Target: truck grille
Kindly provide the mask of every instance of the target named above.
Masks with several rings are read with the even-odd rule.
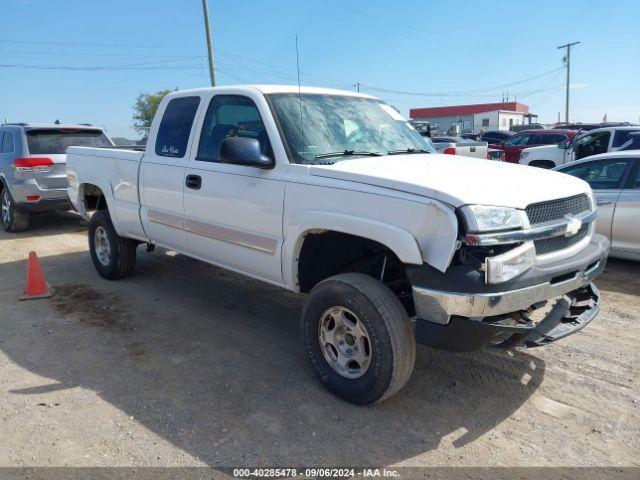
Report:
[[[566,215],[578,215],[591,211],[591,206],[588,196],[584,194],[580,194],[572,197],[532,204],[527,207],[526,211],[530,224],[533,226],[561,220],[564,220]],[[536,252],[537,256],[551,253],[569,248],[579,242],[587,236],[589,232],[589,224],[584,224],[575,235],[569,237],[561,236],[538,240],[534,242]]]
[[[527,207],[526,211],[529,221],[532,226],[564,219],[565,215],[576,215],[590,211],[591,208],[588,196],[584,194],[574,196],[562,199],[554,200],[532,204]]]
[[[561,236],[543,239],[534,241],[535,250],[537,255],[542,255],[566,249],[576,244],[588,235],[590,224],[583,224],[576,234],[570,237]]]

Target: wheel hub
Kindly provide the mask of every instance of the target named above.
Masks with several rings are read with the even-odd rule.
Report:
[[[352,311],[340,306],[335,306],[326,310],[321,317],[318,330],[319,343],[325,359],[332,369],[345,378],[354,379],[363,376],[368,369],[371,361],[371,346],[368,331],[360,319]]]
[[[3,224],[8,225],[10,222],[10,201],[8,193],[5,188],[2,195],[1,210],[2,220]]]
[[[94,247],[96,256],[101,264],[108,267],[110,260],[110,246],[106,230],[101,226],[96,228],[94,235]]]

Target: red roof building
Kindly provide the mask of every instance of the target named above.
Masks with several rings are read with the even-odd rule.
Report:
[[[530,109],[527,105],[517,102],[499,102],[497,103],[492,103],[452,106],[417,108],[410,110],[410,118],[416,118],[439,117],[448,116],[464,116],[499,110],[504,111],[518,112],[528,114]]]
[[[410,117],[416,120],[429,122],[433,131],[442,133],[447,132],[463,133],[468,132],[476,132],[482,129],[486,131],[491,130],[508,130],[515,125],[525,125],[531,118],[536,116],[529,113],[529,107],[523,103],[514,102],[502,102],[478,104],[420,108],[410,109]]]

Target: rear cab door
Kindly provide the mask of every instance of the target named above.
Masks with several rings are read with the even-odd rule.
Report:
[[[145,232],[151,241],[160,245],[186,253],[188,249],[184,229],[184,173],[189,156],[197,118],[202,102],[201,95],[186,92],[182,95],[167,97],[162,101],[154,118],[146,148],[140,167],[139,182],[141,207],[140,212],[141,219]]]
[[[273,283],[282,284],[281,250],[283,241],[282,225],[285,184],[289,163],[266,99],[260,92],[251,88],[230,88],[216,88],[202,100],[204,105],[184,176],[185,180],[198,179],[199,184],[186,187],[184,199],[186,236],[191,254],[206,261]],[[223,162],[220,158],[220,146],[227,137],[247,137],[258,139],[263,154],[273,160],[270,169]]]

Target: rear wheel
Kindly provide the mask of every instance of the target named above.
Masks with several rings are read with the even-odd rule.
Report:
[[[94,213],[89,223],[89,246],[92,259],[95,267],[99,274],[106,279],[113,280],[124,278],[131,275],[135,269],[137,241],[119,236],[116,232],[111,221],[108,211],[102,210]]]
[[[28,229],[30,218],[29,212],[18,211],[14,202],[7,188],[3,188],[0,197],[0,202],[1,220],[3,229],[8,232],[20,232]]]
[[[347,273],[328,278],[315,286],[309,295],[302,314],[302,332],[305,348],[318,375],[326,388],[339,397],[356,404],[369,404],[381,401],[393,395],[405,385],[411,375],[415,360],[415,339],[413,329],[404,307],[388,287],[371,277],[360,273]]]

